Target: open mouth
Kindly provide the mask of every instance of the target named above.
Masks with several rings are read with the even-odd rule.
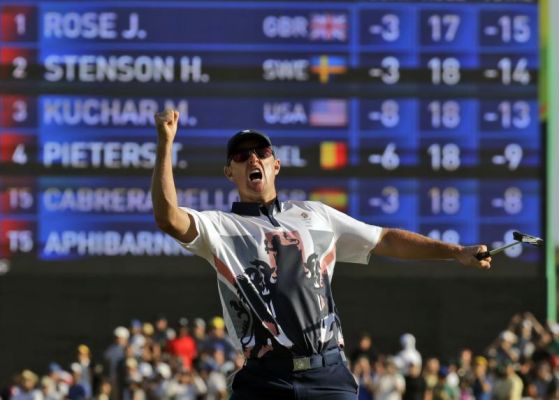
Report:
[[[251,182],[257,181],[262,179],[262,173],[260,170],[256,169],[255,169],[251,171],[249,175],[249,178]]]

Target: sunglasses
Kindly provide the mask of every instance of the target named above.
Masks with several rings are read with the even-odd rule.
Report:
[[[263,147],[258,147],[246,149],[240,149],[232,153],[229,158],[229,161],[233,160],[238,163],[246,162],[250,157],[253,152],[260,159],[264,159],[269,157],[274,154],[272,147],[268,146]]]

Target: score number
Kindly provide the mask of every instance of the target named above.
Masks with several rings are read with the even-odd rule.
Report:
[[[484,77],[490,80],[499,79],[502,84],[507,86],[519,84],[522,85],[527,85],[531,83],[530,62],[527,57],[515,56],[496,58],[490,54],[489,56],[482,56],[482,65],[487,65],[490,67],[483,70]]]
[[[504,100],[499,102],[489,101],[481,101],[480,125],[482,131],[513,130],[524,130],[530,128],[536,128],[532,126],[536,116],[530,102],[525,100],[518,100],[514,101],[508,100]]]
[[[454,143],[441,144],[437,143],[433,143],[426,149],[431,158],[431,166],[433,170],[438,171],[442,169],[448,171],[456,171],[460,166],[460,147]]]
[[[500,120],[502,128],[507,129],[511,128],[518,129],[525,129],[531,124],[531,111],[530,104],[525,101],[501,101],[498,106],[498,111],[500,116]]]
[[[513,234],[514,230],[507,230],[503,236],[503,241],[496,241],[492,243],[492,247],[495,248],[502,247],[504,244],[511,243],[515,240]],[[504,252],[508,257],[512,258],[516,258],[522,256],[523,246],[521,245],[515,245],[517,246],[512,246],[504,250]]]
[[[501,33],[501,40],[506,43],[512,42],[513,41],[519,43],[524,43],[530,40],[531,35],[530,20],[528,16],[524,15],[517,15],[513,16],[507,15],[503,15],[498,20]]]
[[[521,189],[517,187],[513,186],[505,189],[502,197],[498,197],[491,199],[491,205],[496,208],[502,208],[505,213],[509,215],[515,215],[520,213],[523,209],[523,193]]]
[[[388,214],[393,214],[397,212],[400,208],[399,195],[399,191],[396,187],[392,186],[389,186],[382,188],[380,197],[371,197],[369,200],[369,205],[374,208],[379,208],[383,213]]]
[[[429,117],[426,123],[428,129],[436,129],[449,130],[459,128],[461,121],[461,111],[460,102],[453,100],[442,101],[436,100],[428,103],[426,109]],[[455,171],[461,166],[460,149],[459,144],[453,143],[432,143],[427,149],[431,166],[434,171],[444,170],[449,171]]]
[[[461,243],[461,238],[459,232],[453,229],[439,230],[441,229],[433,229],[427,233],[427,237],[428,236],[433,239],[440,240],[450,243],[458,244]]]
[[[532,36],[531,19],[529,15],[521,14],[509,14],[499,15],[490,11],[489,13],[482,13],[482,16],[487,19],[487,23],[482,27],[483,31],[483,35],[487,38],[494,38],[505,44],[520,44],[527,43],[531,40]],[[491,16],[498,16],[496,20]]]
[[[459,83],[461,76],[460,71],[461,65],[459,59],[452,57],[442,58],[434,57],[428,60],[427,65],[431,72],[431,83],[435,85],[445,84],[446,85],[455,85]]]
[[[392,99],[382,101],[379,111],[370,111],[368,114],[368,119],[371,121],[379,121],[383,127],[388,128],[394,128],[399,124],[400,120],[400,107],[398,102]]]
[[[433,14],[428,17],[427,22],[430,29],[430,37],[432,42],[452,42],[455,40],[461,21],[460,15],[456,14]]]
[[[437,187],[433,187],[428,190],[428,196],[430,200],[430,210],[431,214],[436,215],[446,214],[447,215],[456,215],[460,210],[461,203],[460,202],[460,193],[458,189],[454,187],[447,187],[443,188]]]
[[[460,105],[457,101],[451,100],[446,101],[433,101],[428,104],[427,109],[430,115],[430,127],[434,129],[453,129],[459,127],[461,120],[461,110]]]

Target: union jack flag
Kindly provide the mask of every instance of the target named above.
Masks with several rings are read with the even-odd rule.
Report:
[[[310,29],[310,39],[317,41],[321,40],[324,41],[345,41],[347,38],[347,16],[344,14],[311,14]]]

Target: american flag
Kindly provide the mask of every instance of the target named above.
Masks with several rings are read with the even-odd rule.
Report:
[[[310,39],[316,41],[320,40],[325,41],[345,41],[347,38],[347,16],[344,14],[311,14],[310,29]]]
[[[322,99],[320,100],[313,100],[310,105],[310,111],[309,122],[311,126],[320,126],[341,127],[346,126],[348,122],[347,109],[347,101],[340,99]]]

